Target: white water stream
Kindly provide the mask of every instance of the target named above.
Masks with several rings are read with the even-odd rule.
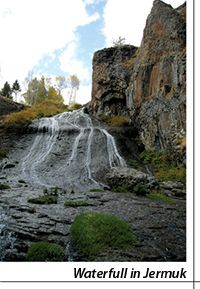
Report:
[[[67,112],[48,118],[42,118],[33,122],[32,126],[38,131],[34,141],[24,157],[21,161],[22,178],[27,181],[33,184],[48,187],[58,186],[64,188],[70,187],[79,190],[94,187],[100,187],[103,185],[99,181],[110,168],[116,166],[126,166],[125,162],[119,153],[114,138],[105,129],[98,127],[94,127],[91,118],[81,110],[71,112]]]

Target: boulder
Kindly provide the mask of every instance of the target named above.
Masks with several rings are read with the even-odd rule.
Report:
[[[132,168],[122,167],[114,167],[108,172],[106,176],[106,180],[112,191],[113,190],[123,190],[123,189],[131,192],[135,192],[135,190],[136,186],[141,185],[145,187],[147,194],[149,190],[155,188],[155,189],[159,187],[159,185],[157,181],[151,176],[145,173]]]

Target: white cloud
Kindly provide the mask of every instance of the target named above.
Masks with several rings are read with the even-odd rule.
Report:
[[[80,87],[78,91],[77,90],[77,95],[76,102],[78,103],[85,104],[91,100],[91,85],[80,85]]]
[[[76,97],[76,103],[85,104],[91,100],[91,85],[83,85],[81,84],[79,88],[79,90],[77,90]],[[66,88],[63,92],[62,90],[62,96],[63,94],[65,104],[69,104],[69,101],[71,89],[70,88]]]
[[[80,60],[79,61],[76,57],[77,44],[76,41],[74,41],[70,43],[60,57],[61,69],[69,75],[73,75],[73,74],[77,75],[80,80],[84,82],[90,80],[90,76],[88,67]]]
[[[13,81],[16,79],[22,79],[26,76],[27,72],[34,67],[44,54],[52,54],[54,50],[64,47],[69,43],[75,41],[75,31],[78,26],[87,24],[95,20],[100,16],[96,13],[91,16],[87,14],[83,0],[73,0],[69,1],[63,0],[53,0],[49,1],[45,0],[17,0],[0,0],[0,32],[1,38],[0,53],[1,83],[6,80]],[[74,58],[72,65],[79,66]],[[84,70],[84,67],[82,67],[82,74]]]
[[[112,41],[118,39],[120,36],[125,38],[127,43],[132,44],[139,47],[142,39],[143,32],[148,14],[149,14],[153,4],[153,0],[141,0],[137,1],[131,0],[107,0],[104,11],[104,27],[103,32],[105,36],[107,46],[112,45]],[[167,0],[163,2],[165,2],[175,7],[176,7],[184,3],[184,0]]]

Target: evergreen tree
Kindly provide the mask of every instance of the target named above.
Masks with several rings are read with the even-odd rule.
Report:
[[[4,85],[4,86],[1,91],[1,95],[5,97],[12,98],[12,90],[9,83],[6,81]]]
[[[120,35],[119,38],[115,40],[112,41],[112,45],[115,47],[120,47],[124,45],[125,43],[125,38],[122,38]]]
[[[16,80],[13,84],[12,89],[12,93],[13,91],[15,95],[15,99],[13,100],[17,101],[17,95],[21,90],[20,86],[18,82],[18,80]]]

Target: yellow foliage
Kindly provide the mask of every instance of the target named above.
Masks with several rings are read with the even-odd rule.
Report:
[[[113,126],[124,126],[129,124],[129,120],[128,117],[122,116],[114,116],[102,115],[98,117],[98,119],[107,123]]]
[[[29,124],[32,120],[36,118],[53,116],[53,115],[66,111],[66,107],[62,105],[58,105],[46,103],[45,102],[40,104],[39,104],[25,109],[21,111],[12,113],[6,116],[4,120],[4,124],[8,127],[16,125],[25,125]]]
[[[122,116],[113,116],[115,117],[111,117],[110,123],[112,124],[110,125],[117,126],[124,126],[129,124],[129,120],[128,117]]]

